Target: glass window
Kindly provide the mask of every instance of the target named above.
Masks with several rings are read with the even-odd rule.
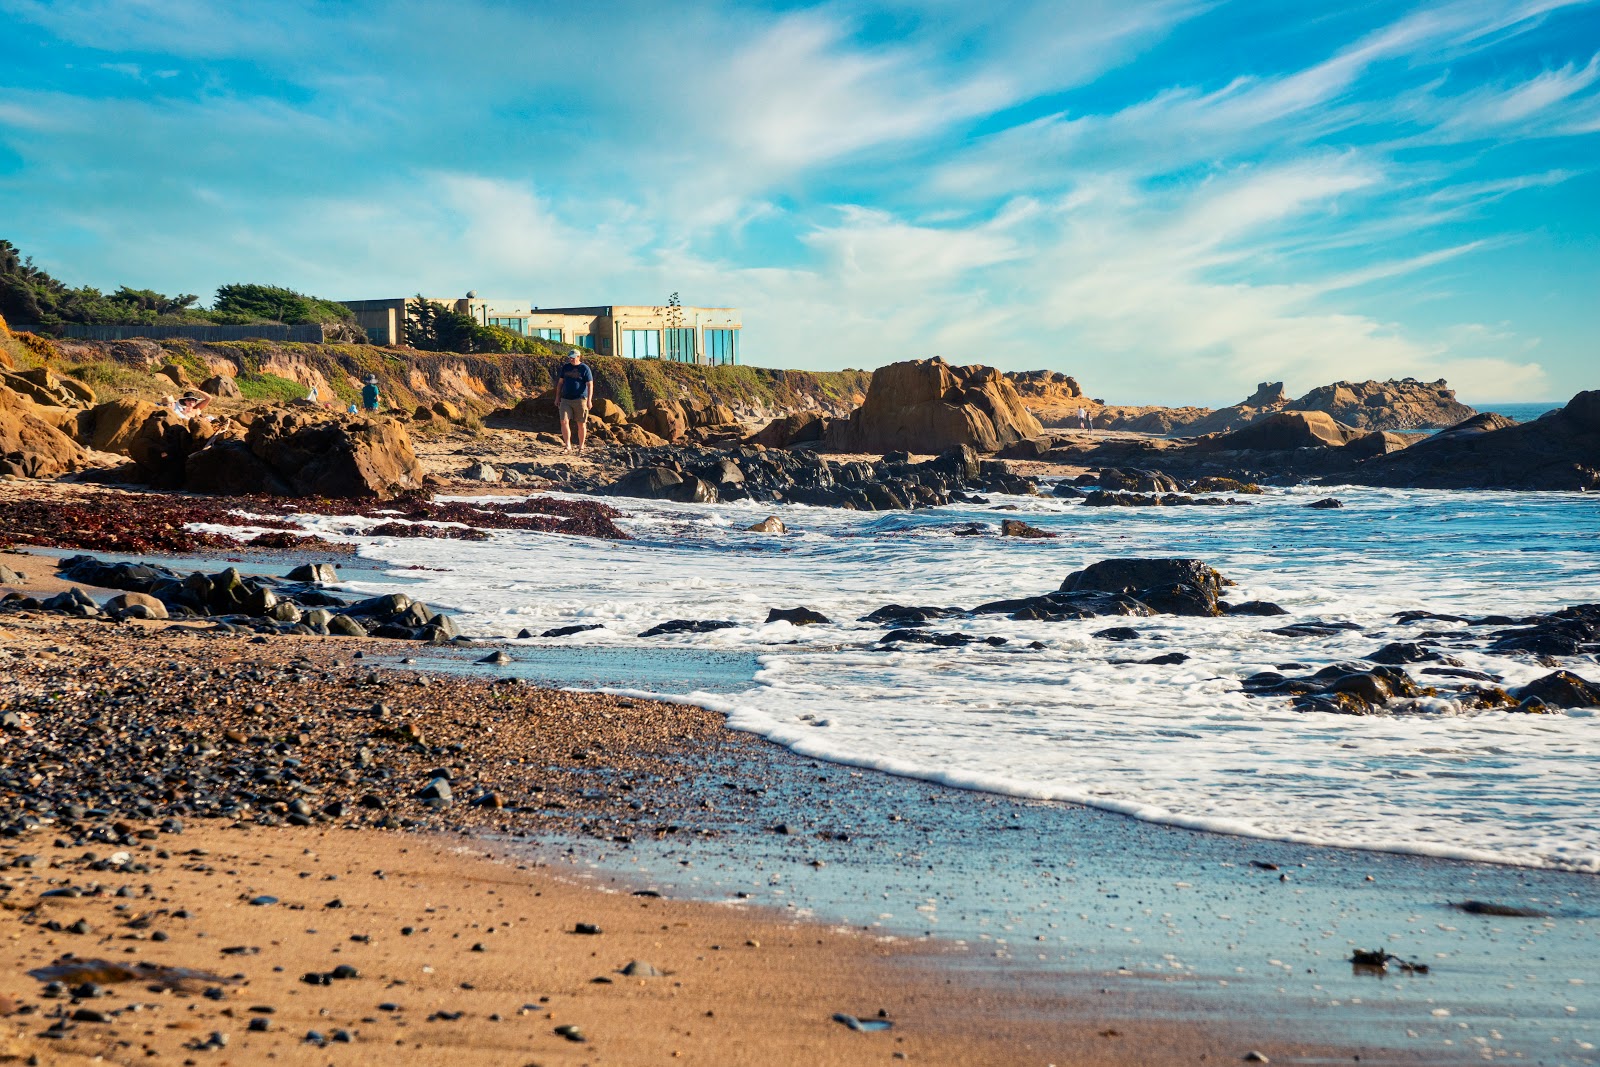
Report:
[[[591,350],[596,350],[595,341],[595,336],[591,333],[585,333],[576,335],[574,343],[579,347]]]
[[[502,327],[519,334],[525,334],[527,319],[514,317],[490,317],[487,325]]]
[[[563,339],[563,330],[560,328],[534,328],[529,331],[529,335],[535,338],[556,342],[561,342]]]
[[[633,358],[661,358],[661,330],[622,330],[622,355]]]
[[[691,363],[695,362],[695,329],[691,328],[670,328],[663,331],[663,351],[666,358],[673,361]]]
[[[738,339],[740,331],[736,329],[716,329],[706,328],[705,333],[705,344],[708,363],[715,365],[731,365],[738,363]]]

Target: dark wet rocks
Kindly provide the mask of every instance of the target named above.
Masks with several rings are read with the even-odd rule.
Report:
[[[578,624],[555,628],[544,631],[537,636],[543,638],[556,638],[570,636],[581,633],[604,628],[603,624],[595,623],[593,624]],[[524,630],[517,635],[519,639],[530,638],[534,636],[530,631]]]
[[[1344,505],[1338,499],[1329,497],[1321,499],[1305,504],[1304,507],[1308,509],[1324,510],[1341,509]]]
[[[963,616],[968,613],[960,607],[914,606],[892,604],[876,609],[858,621],[868,622],[895,627],[914,626],[931,620]]]
[[[766,624],[786,622],[796,626],[828,624],[831,620],[821,613],[804,606],[789,609],[770,608]]]
[[[1029,539],[1055,539],[1058,534],[1040,529],[1018,520],[1012,519],[1006,519],[1001,521],[1000,536]]]
[[[1600,683],[1591,682],[1569,671],[1558,670],[1511,691],[1520,703],[1531,710],[1537,707],[1548,707],[1562,709],[1600,707]]]
[[[912,463],[904,453],[887,453],[881,461],[834,460],[807,449],[765,449],[746,444],[727,452],[671,446],[629,452],[630,470],[601,491],[607,494],[697,503],[736,500],[802,504],[865,511],[903,510],[948,504],[967,493],[980,492],[1034,495],[1039,491],[1036,480],[1017,475],[1006,461],[985,459],[965,444],[922,463]]]
[[[909,628],[892,630],[879,638],[879,645],[902,644],[923,644],[944,647],[961,647],[972,644],[984,644],[997,647],[1008,643],[1007,639],[999,636],[980,636],[959,632],[940,632]]]
[[[1136,640],[1141,636],[1139,631],[1131,627],[1113,627],[1093,632],[1092,636],[1103,640],[1118,641]]]
[[[184,575],[159,565],[125,562],[109,563],[84,554],[59,561],[61,576],[69,581],[125,591],[106,603],[104,613],[114,619],[209,619],[219,626],[268,634],[374,637],[444,643],[459,636],[452,619],[403,594],[390,594],[353,602],[321,589],[322,584],[337,577],[330,564],[304,565],[293,573],[316,575],[307,581],[243,574],[231,567],[213,574],[197,571]],[[88,597],[75,588],[37,606],[83,617],[101,613]]]
[[[642,632],[638,636],[642,638],[684,633],[703,633],[737,627],[739,623],[726,620],[689,620],[677,619],[658,624]]]
[[[1462,662],[1416,642],[1397,642],[1385,645],[1364,658],[1370,662],[1379,664],[1398,665],[1412,663],[1437,663],[1453,667],[1462,667]]]

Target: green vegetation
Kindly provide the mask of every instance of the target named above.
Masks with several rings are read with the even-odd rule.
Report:
[[[304,295],[282,287],[253,284],[224,285],[218,289],[212,309],[197,306],[199,297],[193,294],[165,295],[152,290],[121,287],[108,295],[93,287],[70,287],[43,271],[8,241],[0,239],[0,315],[11,322],[52,327],[67,323],[118,325],[240,325],[266,323],[301,324],[354,323],[354,313],[338,303]]]
[[[307,394],[307,387],[298,382],[267,373],[242,373],[235,379],[243,398],[254,400],[265,400],[286,403],[302,398]]]
[[[283,287],[242,283],[222,286],[218,288],[211,313],[212,321],[223,324],[248,324],[271,322],[295,325],[334,322],[354,322],[355,316],[351,310],[338,303],[304,295]]]
[[[517,353],[533,355],[555,354],[558,348],[543,340],[525,337],[504,327],[480,324],[469,315],[426,299],[419,294],[407,301],[405,332],[407,345],[420,350],[469,354],[488,353]]]

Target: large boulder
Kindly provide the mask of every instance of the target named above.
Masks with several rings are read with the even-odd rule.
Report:
[[[1476,416],[1442,433],[1424,439],[1399,452],[1368,459],[1341,480],[1366,485],[1415,488],[1480,488],[1561,491],[1600,491],[1600,389],[1577,393],[1566,406],[1531,422],[1519,424],[1488,414]]]
[[[900,362],[876,369],[863,402],[847,419],[830,423],[824,439],[827,445],[844,451],[881,453],[897,450],[936,454],[965,443],[982,452],[993,453],[1019,440],[1041,436],[1044,429],[1023,404],[1010,380],[993,368],[978,366],[956,367],[937,357],[927,360]]]
[[[687,417],[681,405],[669,400],[657,400],[654,404],[636,413],[634,421],[641,428],[669,442],[678,441],[684,437],[688,428]]]
[[[217,423],[201,418],[185,420],[164,407],[148,415],[127,441],[126,451],[137,467],[141,478],[148,484],[160,488],[176,489],[185,487],[187,479],[186,467],[189,457],[217,435]]]
[[[1271,415],[1242,429],[1216,435],[1198,442],[1195,448],[1208,451],[1284,451],[1305,448],[1340,448],[1362,434],[1358,431],[1337,422],[1329,414],[1313,411],[1286,411]]]
[[[98,451],[127,454],[132,441],[147,419],[159,409],[150,402],[133,398],[123,398],[98,405],[80,414],[77,420],[77,436],[81,442]]]
[[[29,477],[52,477],[80,467],[85,458],[81,448],[73,439],[35,414],[32,406],[16,393],[6,388],[0,388],[0,473]]]
[[[287,483],[293,495],[340,497],[384,497],[399,491],[420,487],[424,472],[400,423],[388,418],[320,418],[318,414],[299,411],[272,411],[255,420],[248,430],[246,441],[251,452]]]
[[[797,412],[778,417],[748,439],[748,443],[757,444],[770,448],[788,448],[796,444],[822,441],[828,421],[820,414],[815,412]]]
[[[251,450],[245,441],[237,439],[219,439],[187,455],[184,465],[183,484],[189,491],[232,496],[258,494],[281,495],[295,495],[290,483]]]
[[[241,397],[241,391],[234,378],[226,375],[216,375],[202,382],[199,387],[204,392],[220,398],[236,399]]]
[[[1138,602],[1156,613],[1202,617],[1223,615],[1224,607],[1220,600],[1222,588],[1234,584],[1201,560],[1190,558],[1126,558],[1100,561],[1066,577],[1059,594],[1090,595],[1095,594],[1130,595]]]

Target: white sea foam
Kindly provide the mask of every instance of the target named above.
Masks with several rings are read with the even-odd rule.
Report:
[[[500,531],[486,543],[362,537],[353,520],[308,520],[322,534],[349,540],[418,584],[407,591],[457,611],[465,632],[494,637],[585,621],[604,624],[564,643],[741,649],[760,652],[760,669],[747,693],[687,695],[746,729],[813,756],[974,788],[1084,803],[1178,826],[1291,840],[1600,871],[1600,720],[1586,711],[1544,716],[1463,710],[1448,699],[1424,699],[1405,714],[1365,718],[1296,712],[1281,698],[1247,698],[1238,685],[1248,674],[1294,662],[1314,669],[1455,624],[1395,625],[1393,613],[1416,608],[1467,615],[1525,612],[1600,600],[1600,500],[1577,494],[1450,493],[1339,489],[1343,510],[1307,511],[1308,490],[1274,493],[1246,508],[1092,509],[1051,499],[1011,498],[1021,516],[1062,535],[1054,541],[952,536],[953,523],[1005,518],[982,506],[870,515],[800,507],[777,509],[795,534],[773,538],[741,529],[776,509],[748,504],[689,506],[623,500],[630,543]],[[1062,623],[1018,622],[999,616],[934,621],[931,628],[1006,637],[1007,646],[875,648],[881,629],[854,621],[882,604],[963,605],[1054,590],[1068,572],[1097,559],[1136,555],[1199,555],[1239,582],[1229,599],[1279,602],[1294,618],[1117,619]],[[1468,668],[1495,672],[1513,687],[1549,671],[1529,659],[1457,651]],[[669,618],[734,620],[734,629],[640,640],[638,632]],[[1292,638],[1264,633],[1287,622],[1313,618],[1361,625],[1326,638]],[[765,623],[768,607],[817,608],[835,623],[804,627]],[[1111,663],[1178,650],[1192,657],[1177,667]],[[1090,635],[1114,624],[1133,624],[1142,637],[1118,644]],[[1593,678],[1588,658],[1568,664]]]

